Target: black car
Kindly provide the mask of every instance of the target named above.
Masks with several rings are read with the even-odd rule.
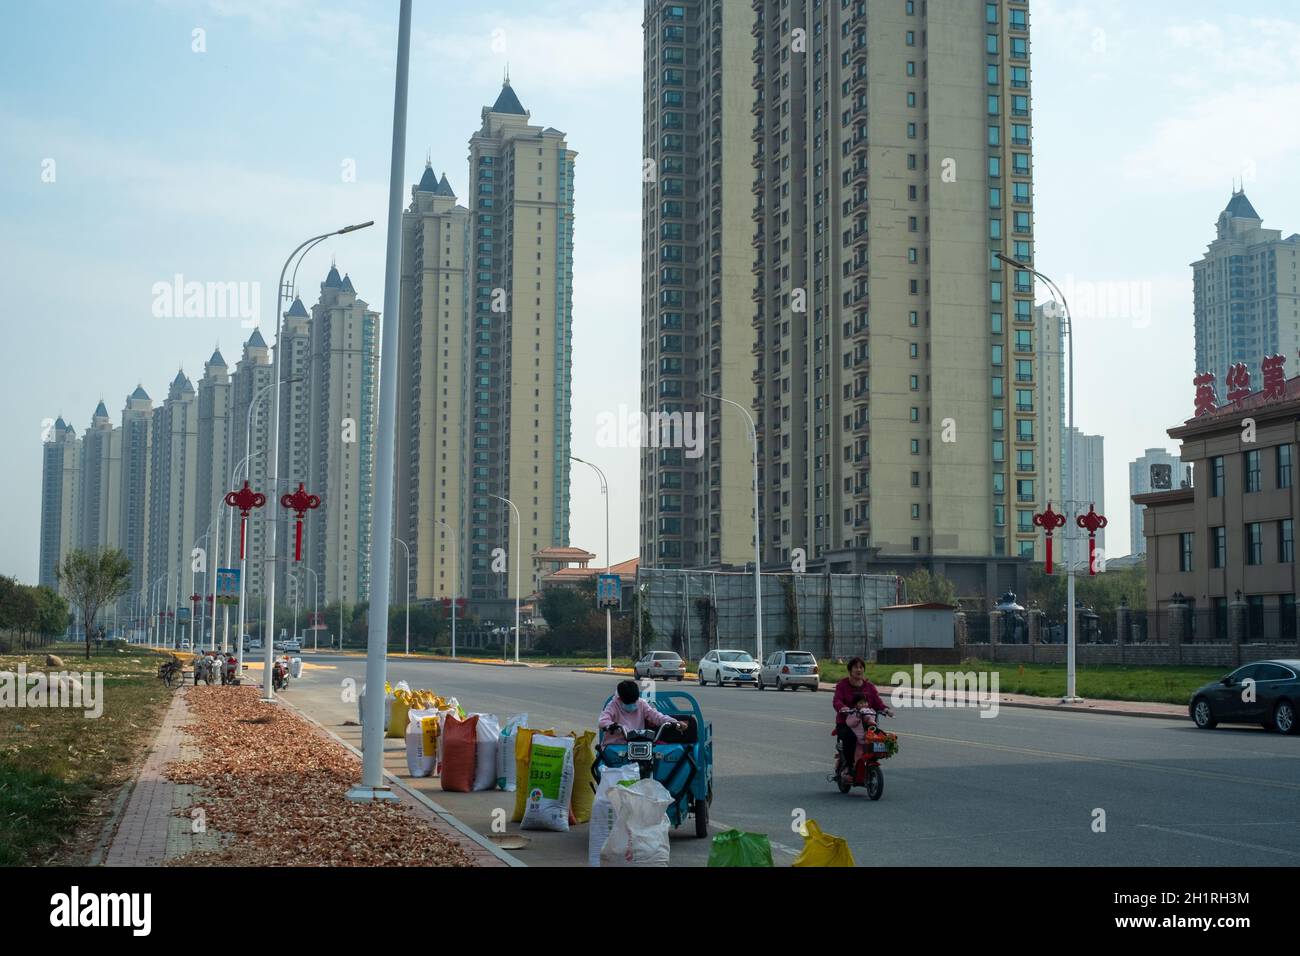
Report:
[[[1212,729],[1219,723],[1256,723],[1284,734],[1300,733],[1300,723],[1297,719],[1297,708],[1300,704],[1300,660],[1282,659],[1255,662],[1243,665],[1215,683],[1205,685],[1194,692],[1189,703],[1189,714],[1199,728]]]

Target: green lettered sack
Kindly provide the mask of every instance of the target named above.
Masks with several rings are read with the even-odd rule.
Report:
[[[774,867],[770,842],[766,835],[745,832],[733,829],[717,835],[713,838],[707,867]]]

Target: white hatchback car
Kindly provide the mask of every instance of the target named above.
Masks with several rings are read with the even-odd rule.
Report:
[[[749,653],[739,650],[722,650],[709,651],[700,661],[698,667],[698,681],[701,686],[713,681],[719,688],[729,682],[737,685],[756,685],[758,681],[759,665]]]
[[[776,651],[769,656],[761,668],[758,679],[759,690],[774,686],[779,690],[804,686],[815,692],[819,689],[819,669],[816,659],[810,652],[794,650]]]

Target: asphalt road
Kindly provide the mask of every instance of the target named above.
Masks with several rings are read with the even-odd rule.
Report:
[[[831,695],[821,692],[702,687],[682,684],[698,700],[715,739],[713,832],[734,827],[770,836],[777,865],[787,865],[803,843],[793,826],[801,814],[848,841],[858,865],[1295,866],[1300,863],[1300,736],[1285,737],[1254,728],[1197,729],[1189,722],[1003,707],[990,719],[969,708],[905,709],[886,727],[900,735],[900,753],[884,763],[886,783],[883,799],[872,803],[860,788],[845,796],[826,780],[833,754]],[[555,668],[513,668],[393,658],[389,660],[389,680],[457,697],[467,711],[508,715],[527,711],[530,726],[590,730],[616,679]],[[323,655],[306,656],[312,667],[287,692],[294,702],[347,740],[359,742],[356,704],[342,701],[342,680],[364,681],[363,659]],[[479,833],[490,833],[494,808],[512,809],[514,793],[443,793],[435,777],[413,783]],[[565,834],[525,830],[531,844],[514,855],[532,865],[586,865],[587,827]],[[705,865],[709,841],[696,839],[690,820],[672,835],[672,865]],[[405,776],[404,744],[386,741],[386,767]]]

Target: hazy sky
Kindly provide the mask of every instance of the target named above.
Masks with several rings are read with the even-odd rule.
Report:
[[[262,323],[272,324],[274,284],[284,258],[304,237],[352,222],[375,218],[378,227],[321,245],[305,263],[298,283],[309,306],[333,255],[362,298],[381,311],[397,0],[60,0],[36,4],[7,3],[0,47],[0,271],[8,291],[2,320],[8,350],[0,431],[7,480],[0,512],[0,573],[36,579],[42,420],[62,414],[81,433],[101,397],[115,420],[138,382],[159,402],[179,366],[194,380],[217,342],[232,366],[248,333],[237,319],[155,318],[153,284],[173,280],[260,283]],[[1300,78],[1300,10],[1286,0],[1258,0],[1249,19],[1208,0],[1036,0],[1032,8],[1037,266],[1063,286],[1076,314],[1077,424],[1104,437],[1111,555],[1127,550],[1127,463],[1150,446],[1176,447],[1164,430],[1191,414],[1193,350],[1190,263],[1201,255],[1238,178],[1268,227],[1300,232]],[[451,3],[415,0],[405,198],[429,155],[464,198],[468,138],[499,91],[504,67],[534,123],[564,130],[577,158],[574,287],[574,453],[603,465],[610,477],[614,561],[637,553],[637,452],[597,446],[597,414],[639,407],[640,0]],[[572,541],[604,556],[604,527],[595,475],[575,465]]]

